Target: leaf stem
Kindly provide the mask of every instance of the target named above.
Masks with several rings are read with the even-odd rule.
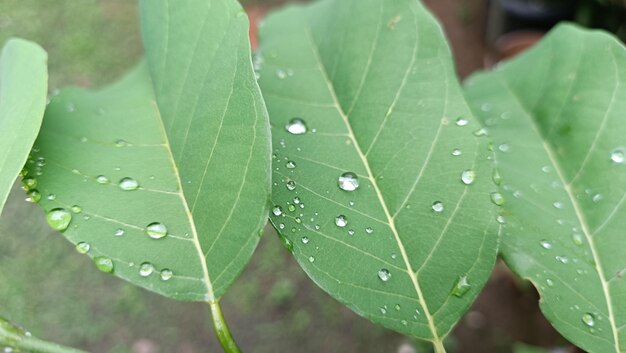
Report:
[[[209,301],[208,303],[210,307],[212,316],[213,325],[217,336],[219,341],[223,348],[226,353],[241,353],[241,351],[231,334],[226,322],[224,319],[219,302],[220,301]]]
[[[442,340],[435,340],[433,341],[432,341],[435,351],[435,353],[446,353],[446,351]]]
[[[0,319],[0,346],[6,346],[14,349],[20,351],[35,353],[87,353],[87,352],[80,350],[45,341],[32,336],[20,328],[1,318]]]

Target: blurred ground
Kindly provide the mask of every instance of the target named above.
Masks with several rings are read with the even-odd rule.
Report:
[[[23,202],[24,195],[15,189],[0,219],[0,315],[23,325],[39,337],[82,348],[95,353],[185,353],[220,352],[209,323],[208,312],[203,304],[174,302],[99,272],[85,256],[77,254],[63,237],[49,230],[42,213],[37,207]],[[413,343],[418,352],[426,352],[406,338],[377,326],[346,309],[314,285],[282,247],[273,231],[268,230],[250,264],[223,300],[224,311],[233,332],[245,352],[265,353],[290,352],[395,353]],[[1,0],[0,5],[0,44],[13,34],[39,42],[49,53],[50,90],[68,85],[96,86],[114,81],[137,61],[142,52],[137,24],[136,0],[58,0],[51,2],[36,0]],[[511,342],[520,340],[548,346],[562,342],[538,312],[536,293],[526,284],[516,282],[503,266],[499,266],[483,294],[459,325],[453,337],[459,352],[510,352]],[[459,72],[462,77],[482,67],[484,54],[483,35],[485,16],[485,0],[431,0],[426,2],[441,20],[451,41]],[[284,1],[246,1],[258,14]]]

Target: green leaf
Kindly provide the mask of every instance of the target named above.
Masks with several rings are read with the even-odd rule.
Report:
[[[67,89],[53,99],[48,108],[37,144],[46,163],[42,175],[38,178],[40,190],[45,194],[40,204],[48,213],[48,222],[63,233],[78,249],[93,258],[97,267],[148,289],[176,299],[214,302],[221,296],[248,262],[267,218],[269,190],[270,143],[267,116],[252,69],[247,31],[247,20],[235,1],[214,2],[210,11],[205,8],[206,2],[198,0],[173,5],[171,14],[159,12],[169,1],[143,2],[141,7],[147,63],[140,66],[120,82],[100,91],[91,92],[78,89]],[[197,36],[202,39],[195,50],[187,51]],[[224,32],[224,39],[215,34]]]
[[[626,145],[626,49],[617,40],[605,33],[585,30],[569,25],[562,25],[552,32],[534,49],[494,71],[473,77],[467,84],[467,97],[493,137],[509,215],[503,238],[502,252],[507,262],[517,273],[533,282],[541,294],[541,309],[558,331],[571,341],[589,352],[626,352],[626,307],[623,303],[626,295],[626,251],[624,234],[626,214],[626,165],[623,158]]]
[[[0,212],[1,212],[10,190],[18,174],[24,165],[39,130],[45,109],[47,90],[47,55],[43,49],[34,43],[19,39],[11,39],[4,46],[0,55]]]
[[[514,345],[514,352],[517,353],[549,353],[550,351],[544,348],[536,347],[524,344],[519,343]]]
[[[292,7],[267,19],[261,31],[261,51],[257,64],[263,63],[259,80],[273,125],[274,159],[272,221],[302,267],[319,286],[361,315],[396,331],[431,341],[442,351],[442,340],[473,301],[489,276],[496,257],[498,223],[490,195],[496,188],[491,180],[491,170],[486,139],[472,134],[479,126],[471,115],[454,74],[450,52],[440,28],[434,19],[417,1],[333,0],[320,2],[308,7]],[[344,191],[337,185],[342,174],[345,178]],[[358,189],[351,191],[355,186],[351,176],[358,177]],[[462,183],[462,173],[469,184]]]

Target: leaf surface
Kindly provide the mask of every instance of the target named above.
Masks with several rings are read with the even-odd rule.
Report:
[[[0,56],[0,212],[1,212],[10,190],[18,174],[24,165],[38,133],[44,113],[47,91],[47,55],[43,49],[34,43],[19,39],[10,39],[4,47]]]
[[[541,308],[556,329],[571,341],[589,352],[626,352],[626,282],[623,277],[626,272],[626,251],[624,234],[626,210],[626,166],[623,155],[626,144],[626,49],[618,41],[605,33],[583,30],[570,25],[562,25],[552,32],[534,49],[496,70],[473,77],[467,84],[466,93],[477,115],[484,121],[495,143],[498,169],[504,180],[502,188],[506,198],[507,224],[503,236],[502,252],[507,262],[517,273],[533,282],[541,294]]]
[[[47,111],[42,132],[37,143],[46,164],[39,180],[40,190],[46,194],[41,203],[51,217],[50,211],[59,208],[74,214],[64,235],[93,258],[100,269],[111,272],[133,283],[179,300],[212,301],[219,299],[247,263],[254,249],[267,218],[269,187],[270,142],[267,115],[252,69],[246,19],[236,1],[212,1],[210,10],[206,1],[189,1],[177,4],[165,0],[140,3],[147,61],[118,83],[101,91],[93,92],[69,88],[53,99]]]
[[[361,315],[396,331],[432,341],[442,348],[441,341],[476,297],[491,272],[497,249],[496,207],[490,202],[490,192],[494,191],[486,139],[472,134],[479,127],[466,105],[454,73],[450,52],[440,28],[418,1],[321,1],[309,7],[292,7],[268,18],[262,28],[260,53],[256,64],[261,67],[259,80],[273,126],[274,160],[271,220],[302,267],[319,286]],[[353,173],[359,184],[355,191],[348,178],[342,190],[338,184],[343,173]],[[469,171],[474,182],[466,184],[460,179],[464,171]]]

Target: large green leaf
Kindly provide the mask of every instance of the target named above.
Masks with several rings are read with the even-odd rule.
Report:
[[[520,275],[532,281],[542,295],[541,306],[546,316],[565,337],[589,352],[626,352],[626,281],[623,277],[626,272],[626,164],[624,158],[626,143],[626,49],[616,40],[605,33],[582,30],[570,25],[563,25],[547,36],[540,45],[526,54],[494,71],[476,76],[467,83],[467,95],[477,113],[487,125],[496,146],[498,169],[504,181],[503,187],[507,200],[508,221],[503,236],[502,251],[507,262]]]
[[[490,273],[496,256],[498,223],[490,195],[496,188],[491,180],[491,170],[486,138],[473,134],[479,127],[467,107],[456,79],[449,49],[439,26],[418,1],[328,0],[306,7],[292,7],[269,18],[262,27],[260,57],[260,83],[273,126],[274,158],[274,177],[272,222],[305,271],[319,286],[363,316],[399,332],[432,341],[442,350],[441,341],[476,297]],[[349,175],[345,175],[344,191],[337,185],[344,172],[358,177],[359,186],[355,191]]]
[[[0,55],[0,212],[1,212],[10,190],[18,174],[24,165],[39,130],[45,109],[47,90],[47,56],[44,50],[34,43],[18,39],[12,39],[4,46]]]
[[[120,82],[102,91],[90,92],[78,89],[67,89],[53,99],[47,111],[34,158],[44,158],[43,174],[36,179],[43,197],[40,203],[48,213],[49,222],[60,231],[67,226],[64,235],[95,260],[99,268],[163,295],[182,300],[213,301],[219,298],[248,262],[267,218],[269,190],[270,143],[267,116],[252,69],[247,31],[247,19],[235,1],[213,1],[210,11],[205,1],[188,1],[174,5],[164,1],[145,1],[141,6],[145,46],[148,60]],[[195,51],[193,40],[202,38]]]

